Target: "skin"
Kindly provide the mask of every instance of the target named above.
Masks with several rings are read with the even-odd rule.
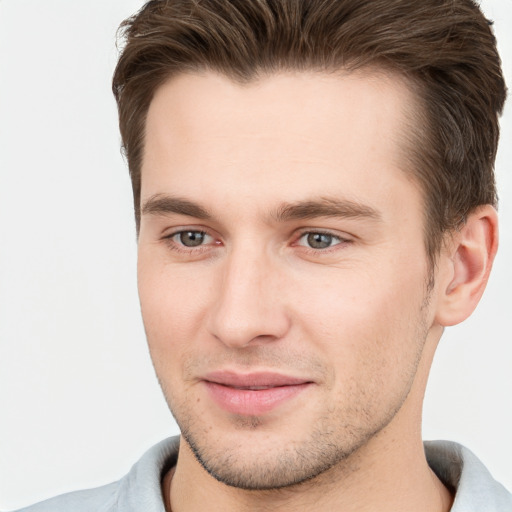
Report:
[[[281,73],[242,86],[212,72],[176,76],[158,89],[148,112],[142,182],[138,277],[142,313],[154,366],[166,398],[183,434],[178,463],[163,483],[168,509],[176,512],[202,510],[207,502],[210,510],[394,510],[448,511],[453,497],[427,466],[421,442],[421,406],[430,364],[444,326],[468,317],[482,293],[496,246],[496,215],[490,206],[470,216],[466,227],[446,244],[434,270],[435,286],[428,287],[430,269],[424,246],[422,194],[406,170],[400,141],[415,100],[403,80],[376,72],[329,75],[314,73]],[[208,390],[204,377],[219,370],[243,374],[268,371],[305,380],[309,384],[290,399],[262,414],[235,414],[220,407]],[[189,231],[200,243],[189,248]]]

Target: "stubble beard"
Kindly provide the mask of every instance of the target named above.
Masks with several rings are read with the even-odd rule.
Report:
[[[246,442],[235,441],[243,436],[238,435],[227,438],[200,420],[190,402],[185,400],[180,403],[172,399],[169,393],[164,392],[171,411],[180,429],[183,441],[187,443],[199,464],[218,481],[232,487],[254,491],[269,491],[306,485],[321,475],[326,477],[326,482],[341,475],[347,476],[357,470],[359,462],[356,454],[387,426],[399,411],[408,395],[413,381],[413,375],[409,386],[389,404],[389,409],[383,414],[376,416],[372,407],[365,408],[357,403],[361,393],[351,402],[351,410],[331,408],[300,438],[285,437],[286,428],[281,427],[281,434],[270,447],[266,444],[258,450],[258,436],[251,434],[265,431],[265,419],[257,417],[235,417],[232,424],[236,432],[247,433]],[[331,479],[327,475],[334,468]]]
[[[182,437],[201,466],[218,481],[232,487],[254,491],[275,491],[305,485],[336,467],[334,477],[356,471],[359,465],[357,454],[390,423],[400,410],[412,388],[428,334],[426,315],[432,289],[427,289],[420,311],[415,339],[410,341],[416,344],[415,359],[410,361],[410,366],[406,371],[407,377],[401,390],[389,401],[387,410],[376,415],[373,402],[367,400],[368,391],[358,383],[354,389],[344,391],[350,398],[341,409],[335,404],[324,413],[300,439],[277,437],[270,450],[266,445],[262,450],[253,449],[258,437],[249,434],[265,430],[265,418],[237,416],[233,418],[233,428],[239,432],[247,432],[247,443],[226,439],[219,441],[219,434],[215,429],[201,421],[190,400],[186,397],[181,400],[176,399],[160,378],[159,381],[170,409],[180,429]]]
[[[235,444],[226,449],[219,450],[205,444],[204,439],[198,439],[193,429],[184,428],[181,436],[189,446],[197,460],[206,471],[219,482],[235,488],[252,491],[275,491],[304,485],[345,461],[376,433],[365,433],[361,436],[351,435],[354,441],[343,446],[336,442],[334,433],[324,429],[318,428],[310,433],[307,440],[286,446],[285,441],[271,450],[265,448],[265,452],[252,455],[243,455],[247,451]],[[259,420],[254,418],[250,420],[244,420],[244,424],[252,423],[249,429],[258,427]],[[352,472],[356,467],[350,464],[345,464],[344,472]]]

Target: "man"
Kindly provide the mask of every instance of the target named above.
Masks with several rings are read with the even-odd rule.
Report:
[[[123,141],[132,178],[139,245],[139,291],[143,317],[156,374],[183,435],[153,448],[123,480],[102,488],[70,494],[35,506],[32,510],[378,510],[467,511],[512,509],[512,499],[469,450],[454,444],[421,442],[421,405],[432,359],[444,327],[461,322],[471,314],[484,290],[498,244],[493,166],[498,136],[497,116],[502,110],[505,92],[493,36],[484,17],[470,0],[413,2],[405,1],[192,0],[150,2],[125,25],[126,43],[113,79]]]

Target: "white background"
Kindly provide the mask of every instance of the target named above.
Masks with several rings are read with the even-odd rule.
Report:
[[[135,271],[136,246],[128,172],[120,154],[115,105],[110,90],[110,78],[116,61],[115,32],[120,21],[143,5],[139,0],[0,0],[0,510],[13,509],[65,491],[105,484],[123,475],[147,447],[178,431],[156,383],[148,355],[137,301]],[[511,296],[512,274],[512,104],[502,120],[502,143],[497,165],[501,204],[501,249],[487,293],[473,317],[463,325],[447,330],[435,361],[425,405],[424,437],[458,440],[473,449],[502,483],[512,489],[512,397],[512,301]],[[508,83],[512,85],[512,0],[484,0],[484,10],[495,22]]]

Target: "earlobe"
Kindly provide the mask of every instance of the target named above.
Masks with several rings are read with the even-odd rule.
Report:
[[[441,268],[439,274],[440,281],[438,290],[439,297],[436,320],[440,325],[447,326],[458,324],[470,316],[476,307],[482,295],[488,280],[498,245],[498,223],[496,210],[490,205],[484,205],[479,207],[469,215],[466,222],[459,231],[452,235],[448,248],[441,254],[439,264]]]

